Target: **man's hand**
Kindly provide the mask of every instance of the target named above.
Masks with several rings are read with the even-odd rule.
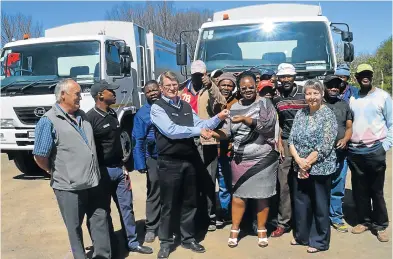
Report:
[[[124,166],[122,167],[123,173],[126,177],[127,175],[128,177],[129,173],[126,167]]]
[[[344,139],[340,139],[337,143],[336,147],[339,149],[343,149],[346,148],[347,144],[347,141],[343,138]]]
[[[201,137],[207,140],[207,139],[211,139],[213,135],[213,131],[208,129],[202,129],[201,132]]]
[[[229,117],[230,113],[228,109],[225,109],[223,110],[217,115],[220,120],[222,121]]]
[[[212,82],[210,78],[207,74],[206,74],[202,76],[202,82],[204,86],[208,89],[210,89],[211,85],[212,87]]]
[[[233,116],[231,119],[232,123],[236,124],[241,123],[243,123],[245,119],[245,117],[240,115],[235,115],[237,116]]]
[[[137,171],[142,174],[146,174],[147,173],[147,169],[141,169]]]

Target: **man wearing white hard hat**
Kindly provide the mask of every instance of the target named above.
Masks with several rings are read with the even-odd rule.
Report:
[[[290,189],[289,183],[290,175],[289,177],[292,161],[292,156],[290,155],[288,143],[287,141],[291,130],[294,118],[298,110],[307,107],[302,87],[297,85],[295,82],[296,72],[295,67],[291,64],[283,63],[278,66],[277,76],[278,80],[281,84],[277,89],[277,94],[273,99],[273,103],[277,110],[279,116],[280,132],[279,149],[281,160],[278,172],[278,202],[276,203],[278,206],[278,214],[273,221],[275,221],[276,228],[271,235],[273,237],[280,237],[285,233],[290,231],[291,227],[291,221],[292,215]]]
[[[210,78],[207,73],[207,69],[205,63],[200,60],[196,60],[191,65],[191,79],[186,81],[185,84],[180,87],[179,94],[182,100],[188,102],[197,115],[202,119],[208,119],[213,117],[223,110],[226,105],[226,98],[221,94],[219,89],[215,83]],[[215,186],[218,158],[217,146],[220,142],[213,138],[206,140],[202,138],[194,138],[200,154],[210,176],[210,178],[201,176],[200,178],[200,190],[203,194],[203,196],[207,195],[207,201],[208,219],[202,209],[200,208],[201,215],[198,219],[206,218],[206,221],[209,221],[207,230],[212,231],[216,230],[216,213],[215,190],[206,190],[207,186]],[[205,225],[205,220],[202,220],[202,225]],[[211,181],[211,183],[207,183],[206,181]]]

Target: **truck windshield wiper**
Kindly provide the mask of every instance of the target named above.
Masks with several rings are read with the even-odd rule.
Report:
[[[8,84],[2,87],[1,86],[1,91],[2,91],[8,88],[17,83],[27,82],[31,82],[28,80],[20,81],[16,80],[12,82],[11,82]]]
[[[220,70],[230,69],[243,68],[248,68],[251,66],[247,65],[228,65],[224,67]]]
[[[22,92],[28,88],[29,88],[38,84],[46,82],[56,82],[57,84],[58,80],[48,79],[44,79],[46,80],[39,80],[31,83],[27,85],[20,89],[21,93]]]
[[[96,80],[94,76],[86,76],[82,77],[73,77],[71,78],[77,82],[79,79],[79,81],[82,80],[93,80],[95,82]]]

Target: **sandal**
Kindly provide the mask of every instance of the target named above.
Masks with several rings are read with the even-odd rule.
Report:
[[[237,247],[238,243],[238,237],[234,238],[229,237],[228,241],[228,245],[230,248],[234,248]],[[240,229],[236,230],[231,229],[230,231],[231,233],[235,233],[239,234],[240,233]]]
[[[310,247],[308,247],[307,252],[308,253],[317,253],[321,251],[322,250],[320,250],[316,248]]]
[[[258,237],[258,246],[263,248],[268,246],[268,238],[266,237],[260,238],[262,237]],[[258,228],[257,232],[260,233],[267,233],[267,230],[265,229],[259,230]]]
[[[290,243],[290,244],[294,246],[300,245],[302,244],[300,244],[294,239],[292,239]]]

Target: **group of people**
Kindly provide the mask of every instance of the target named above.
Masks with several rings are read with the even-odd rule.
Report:
[[[178,240],[185,249],[201,254],[206,250],[198,241],[199,236],[232,222],[227,245],[232,248],[238,246],[240,229],[246,222],[253,226],[259,248],[268,246],[268,225],[275,227],[269,237],[279,237],[293,229],[292,245],[307,245],[307,252],[314,253],[329,249],[331,226],[340,232],[349,232],[344,220],[342,201],[345,193],[345,180],[349,164],[358,223],[351,231],[356,235],[372,229],[380,242],[387,242],[388,215],[383,191],[386,166],[386,152],[392,147],[392,100],[390,95],[373,85],[373,68],[367,64],[359,64],[355,76],[361,89],[349,85],[350,72],[346,65],[339,66],[334,75],[327,75],[322,82],[311,78],[302,86],[295,83],[297,73],[293,65],[285,63],[279,65],[277,71],[252,69],[244,71],[237,75],[217,70],[208,75],[205,63],[197,59],[191,66],[191,79],[181,84],[175,74],[169,71],[160,75],[158,82],[153,80],[145,83],[144,92],[147,102],[135,115],[132,134],[134,169],[146,175],[147,185],[145,243],[152,243],[158,235],[160,242],[159,259],[168,258]],[[116,102],[115,90],[119,87],[103,82],[95,83],[90,90],[97,105],[86,113],[79,109],[81,87],[71,78],[58,83],[55,89],[56,103],[37,123],[34,153],[37,164],[52,176],[51,181],[68,234],[74,258],[86,258],[83,243],[81,225],[86,213],[89,232],[93,242],[95,258],[115,258],[117,242],[110,214],[111,195],[118,208],[129,251],[148,254],[153,252],[151,248],[138,244],[129,175],[123,164],[120,140],[120,127],[115,111],[109,107]],[[216,204],[216,181],[218,181],[220,206]]]

